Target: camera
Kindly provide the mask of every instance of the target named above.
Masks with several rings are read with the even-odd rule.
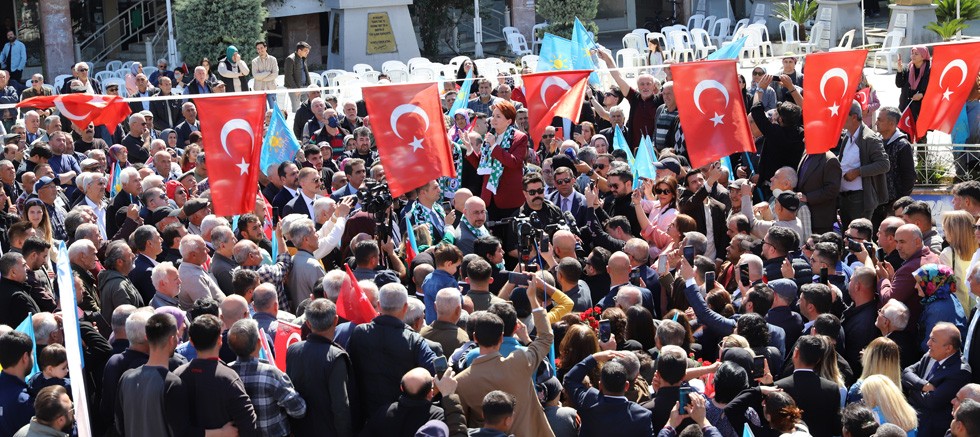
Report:
[[[384,242],[390,237],[391,231],[391,225],[389,219],[388,212],[394,201],[387,184],[369,178],[364,181],[364,187],[360,188],[356,195],[363,211],[374,215],[377,226],[377,235],[378,241]]]

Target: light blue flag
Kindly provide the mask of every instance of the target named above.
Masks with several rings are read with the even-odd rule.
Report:
[[[274,229],[272,232],[272,250],[271,257],[273,261],[271,262],[275,263],[277,262],[278,254],[278,246],[277,242],[278,240],[277,233]]]
[[[617,149],[625,151],[627,157],[627,161],[631,168],[634,168],[636,164],[634,155],[631,150],[625,139],[624,135],[622,132],[621,128],[617,125],[615,129],[613,144],[613,150]]]
[[[584,57],[585,53],[585,49],[579,49],[578,45],[569,40],[549,33],[545,33],[541,46],[536,72],[555,71],[572,70],[577,68],[575,57]],[[587,69],[592,67],[581,67]]]
[[[722,163],[725,165],[729,172],[729,181],[734,181],[735,179],[735,172],[733,166],[731,162],[730,156],[725,156],[721,158]]]
[[[37,361],[37,352],[35,335],[32,320],[33,313],[29,313],[27,317],[16,327],[15,331],[23,333],[30,337],[32,344],[33,366],[26,379],[29,379],[40,371]]]
[[[576,69],[583,69],[596,70],[598,65],[593,55],[593,50],[597,50],[598,47],[581,21],[576,16],[572,36],[572,42],[579,45],[578,49],[584,53],[584,58],[577,57],[573,58],[573,63]],[[600,85],[600,81],[598,75],[594,71],[590,74],[589,81],[591,85]]]
[[[726,60],[737,59],[743,48],[748,37],[744,36],[728,45],[723,46],[718,50],[708,55],[706,60]]]
[[[743,426],[743,428],[742,437],[754,437],[754,435],[750,428],[750,427],[747,421]]]
[[[260,170],[264,172],[271,165],[293,160],[297,152],[301,149],[300,144],[292,130],[287,124],[278,106],[274,104],[272,108],[272,113],[268,129],[263,140],[260,162]]]
[[[462,86],[458,92],[455,100],[448,113],[449,117],[454,117],[457,110],[465,108],[467,105],[472,86],[473,78],[473,68],[467,74]]]
[[[82,418],[88,418],[90,413],[87,401],[85,377],[83,379],[85,364],[79,322],[78,305],[73,276],[65,243],[61,242],[58,248],[58,256],[56,266],[56,275],[57,285],[60,291],[59,300],[60,306],[63,310],[63,316],[62,320],[64,345],[67,355],[69,374],[73,376],[70,386],[74,403],[75,417]],[[78,420],[76,423],[78,435],[84,437],[93,436],[89,420]]]
[[[649,148],[648,137],[644,136],[641,140],[636,154],[635,165],[633,168],[633,190],[639,188],[642,184],[641,178],[650,179],[655,179],[655,170],[653,167],[653,156],[652,152]]]
[[[967,113],[965,105],[955,123],[951,133],[952,144],[964,144],[969,136],[970,131]]]
[[[653,144],[652,137],[648,136],[645,136],[646,140],[648,144],[648,149],[651,155],[651,162],[655,163],[659,162],[655,148]]]

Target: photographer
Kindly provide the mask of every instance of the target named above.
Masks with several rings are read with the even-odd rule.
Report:
[[[563,223],[563,216],[561,210],[551,202],[545,200],[544,191],[544,182],[538,173],[529,173],[523,177],[523,191],[526,202],[512,217],[517,218],[522,216],[530,218],[530,223],[535,231],[547,230],[549,239],[556,230],[558,225]],[[520,259],[519,247],[521,242],[519,236],[519,232],[509,232],[504,241],[505,248],[509,256],[516,259]]]

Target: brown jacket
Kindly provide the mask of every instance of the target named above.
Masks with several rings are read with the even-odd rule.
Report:
[[[494,390],[500,390],[515,396],[518,407],[515,412],[513,427],[510,431],[515,436],[555,437],[540,405],[532,381],[537,367],[547,355],[554,338],[544,310],[536,310],[532,312],[538,337],[524,350],[515,350],[509,357],[504,358],[498,353],[483,355],[476,358],[470,367],[463,371],[457,378],[459,382],[457,391],[469,428],[479,427],[483,426],[482,402],[485,395]]]
[[[456,325],[445,321],[436,320],[433,323],[422,328],[419,333],[424,338],[439,343],[446,354],[450,354],[457,349],[464,343],[470,340],[466,331],[460,328]]]

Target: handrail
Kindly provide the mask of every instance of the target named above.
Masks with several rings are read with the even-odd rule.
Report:
[[[143,0],[122,11],[106,23],[98,28],[93,34],[75,46],[76,57],[95,63],[101,62],[132,38],[137,37],[148,29],[160,27],[166,21],[166,12],[164,8],[159,7],[152,1]],[[118,39],[107,42],[106,37],[109,31],[114,28],[118,29]],[[142,20],[141,25],[135,29],[133,25],[133,17],[136,13]],[[92,52],[93,47],[97,47],[101,41],[101,47]]]

